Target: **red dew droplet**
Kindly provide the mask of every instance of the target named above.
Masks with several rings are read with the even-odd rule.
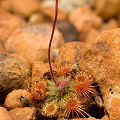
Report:
[[[61,85],[62,86],[66,86],[66,82],[62,82]]]

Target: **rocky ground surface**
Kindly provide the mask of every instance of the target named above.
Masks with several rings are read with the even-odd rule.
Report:
[[[67,118],[61,109],[64,106],[65,100],[59,109],[54,100],[51,104],[49,104],[48,96],[55,93],[53,89],[55,86],[53,82],[50,82],[51,78],[48,61],[48,49],[50,37],[51,35],[55,9],[55,0],[0,0],[0,120],[67,120],[68,118],[74,120],[120,120],[120,49],[120,0],[59,0],[59,5],[58,18],[51,48],[51,60],[53,72],[56,76],[67,75],[63,78],[67,80],[61,82],[62,90],[66,84],[72,85],[72,82],[67,83],[69,79],[77,79],[76,72],[85,73],[90,77],[91,75],[95,83],[88,83],[94,88],[90,97],[88,93],[85,93],[89,99],[83,98],[82,103],[86,107],[85,112],[80,105],[80,109],[67,108],[65,112],[67,111]],[[61,91],[56,94],[62,95]],[[52,92],[47,92],[49,88]],[[70,106],[75,105],[73,102]],[[63,80],[62,76],[59,80]]]

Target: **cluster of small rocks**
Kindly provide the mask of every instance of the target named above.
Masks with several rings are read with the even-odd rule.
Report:
[[[104,101],[102,110],[98,110],[98,112],[103,112],[101,117],[93,115],[93,116],[88,118],[84,118],[72,119],[73,120],[120,120],[120,64],[120,22],[120,0],[59,0],[59,5],[58,18],[51,48],[51,55],[52,69],[54,70],[65,66],[66,65],[78,65],[79,69],[93,76],[97,85],[99,86],[99,90],[103,100]],[[48,56],[48,50],[49,42],[51,35],[55,9],[55,0],[0,0],[0,67],[0,120],[34,120],[37,112],[36,108],[32,101],[32,97],[29,90],[34,83],[42,78],[45,73],[49,71]],[[58,120],[67,120],[64,118],[55,118]]]

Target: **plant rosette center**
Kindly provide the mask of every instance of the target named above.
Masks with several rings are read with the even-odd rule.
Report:
[[[65,80],[64,82],[59,82],[58,86],[57,87],[57,95],[60,96],[61,96],[68,91],[67,87],[68,89],[68,84]]]

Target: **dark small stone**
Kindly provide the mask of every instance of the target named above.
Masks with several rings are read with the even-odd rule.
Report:
[[[56,26],[63,35],[65,43],[70,42],[74,41],[72,42],[77,41],[78,41],[78,33],[76,29],[69,21],[65,20],[58,20]]]

